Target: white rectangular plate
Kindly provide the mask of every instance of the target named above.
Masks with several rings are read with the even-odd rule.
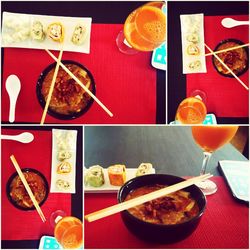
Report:
[[[77,130],[52,129],[52,158],[51,175],[51,179],[50,192],[53,193],[75,193],[76,170],[76,158],[77,136]],[[57,166],[63,161],[59,161],[57,157],[59,151],[62,151],[60,150],[69,152],[72,154],[70,158],[65,160],[66,161],[70,163],[71,167],[71,172],[66,174],[57,173]],[[60,180],[66,182],[69,184],[69,188],[65,189],[59,189],[56,183]]]
[[[183,70],[183,74],[194,73],[205,73],[207,72],[206,65],[205,53],[204,40],[204,14],[193,14],[191,15],[180,15],[181,27],[182,50]],[[189,55],[187,52],[187,48],[190,46],[194,46],[199,49],[199,53],[196,55]],[[188,35],[197,35],[198,39],[198,41],[194,42],[188,40]],[[191,67],[191,65],[196,65],[196,67]]]
[[[62,47],[64,51],[68,51],[86,53],[90,53],[90,39],[92,18],[88,17],[73,17],[53,16],[41,15],[21,14],[17,13],[3,12],[2,33],[2,47],[13,47],[20,48],[39,49],[60,50]],[[20,26],[23,24],[27,28],[32,25],[33,21],[39,21],[42,23],[45,33],[49,24],[56,22],[60,22],[64,26],[65,30],[65,35],[63,43],[56,42],[51,39],[46,35],[44,41],[36,41],[29,37],[25,40],[11,43],[5,40],[5,35],[10,34],[15,30],[7,27],[6,19],[9,20],[13,17],[18,18]],[[71,38],[74,30],[77,24],[81,24],[85,26],[87,31],[87,36],[84,42],[80,45],[76,45],[71,42]],[[7,21],[9,23],[11,21]]]
[[[100,187],[94,187],[86,185],[84,185],[84,192],[87,193],[112,193],[117,192],[120,188],[120,186],[114,186],[110,184],[108,174],[107,169],[103,168],[105,184]],[[127,181],[137,176],[136,175],[137,168],[126,168],[126,181]],[[155,169],[153,167],[153,173],[155,173]],[[88,169],[85,168],[85,173]]]

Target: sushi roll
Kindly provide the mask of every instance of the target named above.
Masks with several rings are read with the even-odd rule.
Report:
[[[154,173],[153,172],[153,167],[151,163],[141,163],[138,168],[136,174],[136,176],[140,176],[150,174]]]
[[[60,179],[59,178],[56,182],[56,187],[61,191],[67,191],[70,187],[70,183],[67,181]]]
[[[125,165],[120,165],[116,164],[118,165],[113,165],[109,167],[108,168],[108,173],[110,184],[116,186],[121,186],[125,183],[126,179],[126,169]]]
[[[201,67],[201,61],[199,60],[195,60],[197,61],[194,61],[190,63],[189,64],[188,66],[190,70],[199,70]]]
[[[60,163],[57,167],[57,173],[60,174],[67,174],[71,172],[71,164],[68,162],[64,162]]]
[[[197,33],[192,33],[188,35],[187,36],[187,41],[195,43],[198,43],[199,42],[199,38]]]
[[[58,22],[56,23],[51,23],[48,27],[47,33],[49,37],[53,40],[57,42],[63,42],[64,38],[64,28],[62,24]]]
[[[188,46],[187,49],[187,54],[190,55],[194,55],[198,56],[200,53],[200,52],[199,48],[195,45],[192,44]]]
[[[80,45],[85,41],[87,34],[87,32],[86,27],[80,24],[78,24],[75,28],[71,39],[72,43],[74,43],[76,45]]]
[[[70,159],[72,155],[72,153],[68,151],[64,150],[60,150],[62,151],[59,151],[57,155],[57,159],[60,161],[62,161],[66,159]]]
[[[31,33],[30,33],[33,40],[42,41],[44,40],[45,36],[45,34],[43,30],[43,26],[41,22],[37,21],[33,22],[31,29]]]
[[[87,171],[86,175],[85,176],[85,183],[90,186],[95,187],[99,187],[103,185],[105,183],[103,169],[101,166],[97,165],[90,167]]]

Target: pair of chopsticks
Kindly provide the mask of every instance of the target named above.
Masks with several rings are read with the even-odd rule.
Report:
[[[245,47],[248,47],[249,45],[249,43],[248,43],[246,44],[245,44],[229,48],[221,50],[215,51],[212,52],[214,53],[208,53],[204,55],[207,56],[208,56],[221,53],[237,49]]]
[[[13,154],[12,156],[11,154],[10,158],[19,176],[21,180],[33,203],[42,221],[45,222],[46,220],[46,219],[40,207],[33,194],[31,189],[30,189],[29,185],[26,180]]]
[[[184,181],[153,192],[147,194],[127,201],[118,204],[86,215],[85,218],[88,222],[92,222],[99,219],[109,216],[114,214],[128,209],[144,203],[158,198],[177,191],[187,187],[205,180],[213,176],[210,174],[206,174],[200,176],[189,179]]]
[[[44,123],[47,112],[51,98],[53,91],[59,67],[60,66],[78,83],[85,91],[86,92],[97,102],[110,117],[113,117],[113,115],[111,111],[92,93],[73,73],[61,62],[62,54],[62,49],[60,50],[59,57],[57,58],[47,49],[44,50],[57,62],[52,81],[46,103],[41,120],[40,125],[43,125]]]
[[[229,71],[242,86],[247,90],[249,90],[248,86],[230,69],[220,58],[217,54],[216,52],[215,52],[209,47],[205,44],[204,44],[205,46],[214,57]]]
[[[45,119],[48,109],[52,95],[54,88],[58,72],[62,56],[63,52],[63,49],[61,49],[59,53],[59,58],[58,56],[57,62],[54,73],[51,84],[48,95],[45,106],[41,120],[40,125],[43,125],[45,120]]]

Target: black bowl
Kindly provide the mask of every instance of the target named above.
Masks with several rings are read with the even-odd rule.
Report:
[[[221,45],[226,43],[229,42],[233,42],[239,45],[236,45],[236,46],[245,44],[241,41],[236,39],[225,39],[227,40],[223,40],[215,47],[214,51],[217,51]],[[241,71],[236,74],[238,76],[242,75],[243,74],[248,70],[249,66],[249,56],[248,47],[244,47],[241,49],[244,49],[247,55],[246,67]],[[212,58],[213,65],[217,72],[221,75],[227,77],[234,78],[234,76],[230,74],[224,74],[223,72],[219,71],[215,63],[216,58],[213,55]]]
[[[65,120],[69,120],[77,118],[87,112],[93,103],[93,98],[90,98],[90,99],[87,104],[82,110],[78,112],[74,112],[70,114],[62,114],[55,111],[49,108],[48,109],[48,114],[58,119]],[[46,102],[43,95],[42,95],[41,91],[44,80],[46,76],[50,71],[51,70],[56,67],[56,63],[53,63],[48,66],[40,75],[37,82],[36,91],[37,97],[39,102],[43,109],[44,109]],[[91,84],[93,89],[92,92],[95,96],[96,92],[96,88],[94,79],[90,71],[84,66],[77,62],[70,60],[64,60],[60,61],[65,65],[66,64],[73,64],[78,66],[84,70],[85,71],[86,71],[91,80]]]
[[[121,212],[121,216],[124,223],[130,232],[131,232],[140,239],[152,242],[163,243],[170,243],[178,241],[183,239],[189,236],[195,230],[198,225],[203,214],[206,206],[206,199],[204,195],[200,189],[197,186],[193,185],[184,189],[185,191],[190,192],[191,196],[197,201],[199,208],[199,214],[188,221],[179,224],[171,225],[162,225],[149,223],[141,220],[137,218],[131,214],[126,210]],[[184,180],[183,178],[175,176],[170,175],[158,174],[154,174],[150,175],[146,175],[134,178],[124,184],[121,188],[118,193],[118,201],[119,203],[123,202],[127,195],[133,190],[143,186],[155,184],[172,185],[180,182]]]
[[[12,174],[9,179],[7,183],[6,188],[7,196],[9,200],[16,208],[26,211],[31,210],[35,210],[35,207],[31,207],[31,208],[21,206],[14,201],[10,195],[10,190],[11,192],[10,186],[13,180],[18,175],[17,171],[16,173]],[[32,172],[38,175],[43,181],[45,186],[46,192],[44,199],[39,203],[39,206],[42,206],[46,200],[48,196],[49,192],[49,186],[47,181],[43,174],[36,170],[31,168],[23,168],[25,169],[21,169],[23,173],[26,172]]]

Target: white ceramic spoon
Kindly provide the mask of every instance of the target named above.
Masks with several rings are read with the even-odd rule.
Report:
[[[21,84],[19,78],[15,75],[9,75],[6,81],[6,89],[9,95],[10,101],[9,121],[9,122],[13,123],[15,119],[15,110],[17,98],[21,89]]]
[[[227,28],[230,28],[241,25],[249,25],[249,21],[238,21],[234,19],[230,18],[224,18],[221,22],[222,25]]]
[[[18,142],[24,143],[28,143],[32,142],[34,138],[33,134],[28,132],[23,132],[25,133],[22,133],[18,135],[0,135],[0,139],[11,140],[20,141]]]

